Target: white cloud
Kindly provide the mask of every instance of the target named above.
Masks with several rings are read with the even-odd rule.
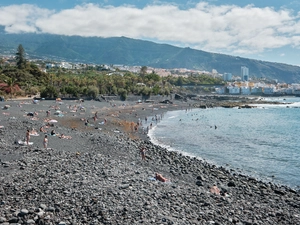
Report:
[[[110,6],[104,7],[93,4],[87,4],[79,5],[74,8],[55,12],[32,5],[25,4],[21,5],[13,5],[5,7],[0,7],[0,24],[5,26],[7,32],[17,33],[20,32],[41,32],[66,35],[95,36],[103,37],[122,36],[141,39],[158,40],[161,42],[170,42],[182,45],[209,51],[229,53],[259,53],[271,48],[278,48],[289,45],[296,47],[300,47],[300,24],[299,19],[300,15],[295,15],[287,9],[283,9],[277,11],[270,7],[260,8],[249,5],[245,7],[241,7],[234,5],[224,5],[218,6],[206,3],[200,3],[191,8],[183,10],[174,5],[150,5],[142,9],[136,8],[133,6],[126,6],[114,7]]]
[[[10,33],[32,32],[36,32],[37,30],[36,21],[44,17],[48,17],[52,12],[46,9],[42,9],[32,5],[26,4],[22,4],[24,5],[13,5],[5,7],[0,7],[0,25],[6,26],[5,27],[6,31]]]

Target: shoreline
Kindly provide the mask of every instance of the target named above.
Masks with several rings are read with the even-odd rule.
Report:
[[[0,156],[5,156],[6,161],[1,157],[0,191],[3,206],[0,210],[0,223],[33,223],[80,224],[84,223],[105,224],[206,224],[211,221],[221,224],[297,224],[300,220],[300,192],[287,187],[259,181],[254,178],[240,174],[236,171],[229,171],[193,157],[189,157],[177,152],[173,152],[151,143],[145,135],[132,135],[127,124],[156,112],[162,113],[171,110],[180,110],[190,106],[191,102],[174,101],[174,105],[157,104],[155,108],[148,104],[137,105],[133,103],[123,106],[124,102],[115,102],[115,108],[104,102],[84,102],[85,111],[69,113],[66,106],[70,104],[75,105],[79,102],[62,103],[60,110],[67,113],[62,117],[52,117],[58,120],[54,127],[57,132],[72,136],[72,140],[62,140],[57,137],[49,137],[49,149],[42,148],[42,135],[32,138],[34,145],[29,148],[13,144],[15,138],[20,138],[24,136],[26,128],[31,127],[39,128],[49,105],[55,105],[55,102],[23,105],[19,109],[17,103],[8,110],[9,115],[1,117],[1,123],[6,122],[5,127],[1,129]],[[95,110],[99,110],[97,121],[90,121],[93,126],[85,127],[81,118],[91,118]],[[24,115],[28,109],[38,111],[41,120],[31,120]],[[170,184],[152,180],[152,179],[156,171],[171,180]],[[216,184],[219,189],[227,192],[227,196],[209,193],[210,188]],[[146,146],[148,159],[143,161],[138,151],[141,145]],[[105,125],[99,124],[104,118],[108,121]],[[14,121],[11,117],[18,117]]]
[[[217,161],[213,160],[210,160],[210,158],[205,156],[205,152],[199,155],[194,149],[193,153],[189,151],[186,153],[187,147],[181,145],[181,150],[174,148],[174,143],[169,139],[176,141],[172,137],[172,132],[167,136],[167,132],[169,126],[164,123],[162,128],[160,128],[166,132],[160,132],[161,136],[158,136],[156,140],[155,136],[151,138],[152,134],[149,135],[149,139],[152,143],[168,150],[177,152],[185,156],[191,157],[195,157],[200,160],[205,161],[210,164],[214,165],[217,167],[223,167],[229,171],[234,171],[235,173],[239,173],[246,176],[254,178],[265,183],[270,182],[280,186],[285,186],[295,190],[300,191],[300,186],[297,178],[297,174],[296,170],[291,169],[290,172],[294,171],[293,175],[290,179],[283,175],[277,177],[268,175],[272,173],[263,173],[266,171],[262,171],[253,169],[248,170],[243,167],[244,163],[242,166],[238,166],[242,164],[235,165],[234,160],[231,163],[230,160],[217,160],[218,155],[213,155]],[[268,104],[267,107],[264,103],[262,108],[268,109],[275,107],[280,108],[285,107],[284,105],[280,106],[281,105]],[[173,122],[171,126],[173,128],[175,122],[175,127],[180,127],[179,124],[181,120],[178,123],[178,118],[182,117],[183,115],[180,117],[177,114],[177,120],[172,118]],[[193,109],[191,114],[195,114],[202,115],[201,111],[206,109]],[[169,145],[165,144],[159,144],[166,141],[163,140],[167,137]],[[193,140],[189,140],[188,144],[193,143]],[[182,139],[186,139],[187,137],[181,135]],[[277,172],[277,168],[275,167],[273,171]],[[293,108],[299,108],[298,104]],[[170,115],[174,116],[176,114],[167,114],[165,115]],[[259,103],[256,108],[260,108]],[[209,152],[209,156],[213,153]],[[195,112],[194,110],[201,110]],[[185,123],[188,121],[184,119]],[[186,135],[190,135],[187,132]],[[274,158],[275,162],[277,160]],[[220,133],[217,135],[221,135]],[[181,113],[185,114],[184,112]],[[161,138],[163,136],[164,138]]]

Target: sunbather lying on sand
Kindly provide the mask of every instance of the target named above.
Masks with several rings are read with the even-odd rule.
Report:
[[[166,182],[170,180],[164,177],[160,174],[159,173],[155,173],[155,179],[161,181],[162,182]]]
[[[64,139],[72,139],[72,137],[71,136],[67,136],[63,134],[62,133],[59,137],[59,138]]]
[[[210,192],[214,194],[220,195],[220,189],[215,185],[214,185],[210,188]]]
[[[30,135],[34,136],[38,136],[39,135],[37,131],[33,128],[30,132]]]

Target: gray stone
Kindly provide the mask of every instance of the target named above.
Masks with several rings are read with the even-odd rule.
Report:
[[[6,218],[2,217],[0,217],[0,223],[3,223],[7,221]]]
[[[21,209],[20,212],[21,216],[27,215],[29,212],[27,209]]]
[[[60,221],[58,225],[67,225],[67,223],[62,221],[61,222]]]
[[[40,204],[40,208],[44,210],[48,207],[44,204]]]
[[[32,219],[30,219],[26,221],[26,224],[35,224],[35,221]]]

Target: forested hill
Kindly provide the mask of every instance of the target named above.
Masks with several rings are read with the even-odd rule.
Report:
[[[294,83],[300,83],[300,67],[285,64],[268,62],[243,58],[221,54],[211,53],[199,50],[195,50],[190,48],[181,48],[165,44],[159,44],[152,42],[121,37],[104,38],[94,37],[67,36],[44,34],[6,34],[1,28],[0,33],[0,53],[6,52],[15,53],[19,44],[22,44],[27,54],[33,57],[48,58],[76,62],[80,62],[102,64],[117,64],[146,66],[160,68],[182,68],[203,70],[210,71],[215,68],[219,73],[227,72],[236,75],[240,75],[241,66],[248,66],[250,73],[250,77],[276,79],[281,82]]]

